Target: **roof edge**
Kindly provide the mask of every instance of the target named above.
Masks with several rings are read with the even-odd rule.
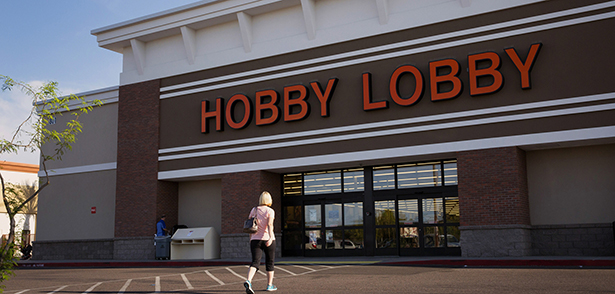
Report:
[[[203,6],[217,2],[221,0],[202,0],[197,2],[178,7],[147,15],[137,18],[114,24],[96,29],[91,30],[90,34],[95,35],[107,31],[116,29],[127,26],[132,25],[146,21],[164,16],[171,14],[176,13],[195,8],[196,7]]]

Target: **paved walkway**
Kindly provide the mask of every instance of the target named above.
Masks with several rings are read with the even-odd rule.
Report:
[[[339,265],[368,265],[373,264],[399,266],[421,266],[476,267],[586,267],[615,268],[615,256],[586,257],[582,256],[537,256],[515,257],[474,258],[452,257],[407,257],[385,256],[354,256],[352,257],[323,257],[319,258],[309,257],[282,257],[276,259],[276,264],[303,264],[326,265],[334,264]],[[244,265],[249,264],[249,259],[215,259],[213,260],[27,260],[18,262],[19,268],[74,267],[179,267]]]

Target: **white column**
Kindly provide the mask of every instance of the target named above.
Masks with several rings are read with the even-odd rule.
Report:
[[[388,1],[386,0],[376,0],[378,12],[379,21],[381,25],[387,24],[389,19],[389,14]]]
[[[303,12],[306,29],[309,41],[315,39],[316,33],[316,26],[315,7],[314,0],[301,0],[301,4]]]
[[[238,20],[242,38],[244,49],[246,53],[251,52],[252,36],[252,16],[249,15],[243,12],[238,12],[237,15]]]
[[[130,42],[134,57],[137,69],[139,75],[143,75],[145,64],[145,43],[136,39],[131,39]]]
[[[471,5],[471,0],[459,0],[461,5],[463,8],[468,7]]]
[[[185,26],[180,27],[183,40],[185,50],[188,62],[190,65],[194,64],[195,60],[196,52],[196,34],[195,30],[192,29]]]

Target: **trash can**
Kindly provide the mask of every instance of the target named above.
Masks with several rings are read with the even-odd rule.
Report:
[[[155,248],[155,259],[170,259],[170,250],[171,236],[155,236],[154,240]]]

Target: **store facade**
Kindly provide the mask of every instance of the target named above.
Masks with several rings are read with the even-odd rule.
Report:
[[[153,259],[151,241],[157,217],[166,213],[169,226],[214,227],[221,236],[221,258],[248,257],[247,238],[239,226],[263,189],[273,194],[281,256],[400,255],[522,256],[535,255],[610,255],[614,253],[612,224],[615,205],[612,178],[615,173],[615,87],[606,80],[615,75],[612,28],[615,24],[615,1],[386,1],[304,0],[300,1],[206,1],[92,31],[101,47],[123,53],[124,65],[119,87],[89,93],[91,98],[105,97],[108,103],[91,114],[96,133],[78,142],[80,151],[54,166],[56,180],[72,188],[50,188],[48,203],[41,196],[35,258]],[[55,225],[68,215],[77,223],[71,232],[60,231]],[[86,244],[100,253],[69,249]],[[58,199],[72,204],[58,210]]]

